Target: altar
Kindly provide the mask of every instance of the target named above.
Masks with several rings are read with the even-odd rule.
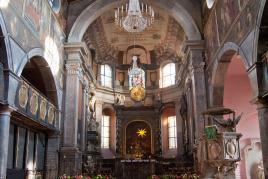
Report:
[[[132,160],[121,160],[123,179],[146,179],[154,174],[155,174],[155,168],[156,160],[152,159],[134,159]]]

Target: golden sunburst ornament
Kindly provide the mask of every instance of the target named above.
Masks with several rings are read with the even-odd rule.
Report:
[[[142,137],[142,139],[145,135],[146,136],[147,131],[144,129],[138,129],[137,133],[138,135],[138,137]]]

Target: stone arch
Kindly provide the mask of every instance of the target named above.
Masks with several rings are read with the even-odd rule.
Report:
[[[48,64],[44,57],[44,54],[42,49],[38,48],[34,49],[32,49],[26,56],[23,60],[21,64],[19,70],[18,68],[17,75],[21,77],[22,77],[23,73],[28,64],[33,63],[37,71],[38,70],[40,73],[40,79],[44,84],[44,88],[46,97],[57,107],[59,106],[59,100],[57,91],[58,91],[55,77],[52,73],[51,69]]]
[[[212,92],[211,94],[212,106],[222,106],[223,104],[223,99],[224,85],[225,75],[227,71],[229,65],[232,59],[235,55],[239,55],[239,56],[243,62],[246,69],[250,69],[250,63],[246,57],[242,49],[237,45],[231,42],[227,42],[220,51],[218,55],[217,60],[214,65],[212,71]],[[253,90],[253,86],[251,84],[251,86]]]
[[[104,12],[111,8],[116,7],[120,1],[118,0],[98,0],[93,3],[86,8],[78,17],[75,22],[70,31],[68,39],[68,42],[81,42],[84,34],[86,31],[89,25],[96,19]],[[185,32],[188,39],[189,40],[201,40],[201,35],[198,27],[194,20],[187,10],[179,3],[175,1],[170,0],[164,1],[158,0],[156,0],[151,3],[153,4],[160,7],[165,9],[166,10],[171,13],[171,14],[177,22],[181,25]]]
[[[1,48],[0,49],[0,54],[1,58],[0,62],[2,63],[4,68],[8,69],[12,69],[11,64],[12,66],[11,59],[11,51],[9,47],[8,34],[8,33],[5,22],[4,18],[0,9],[0,37],[1,41],[0,43],[0,47],[3,47]]]

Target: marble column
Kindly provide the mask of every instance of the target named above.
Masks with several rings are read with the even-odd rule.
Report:
[[[9,136],[10,120],[10,116],[13,109],[7,106],[0,106],[0,137],[1,141],[0,146],[0,179],[6,179],[7,162],[8,154],[8,148]]]
[[[178,101],[175,102],[175,107],[177,127],[177,154],[178,158],[182,157],[185,152],[184,150],[183,137],[183,120],[181,114],[180,115],[181,103]]]
[[[155,124],[155,135],[157,139],[153,141],[155,141],[156,142],[154,146],[155,146],[155,154],[161,156],[162,154],[162,139],[161,135],[162,137],[161,126],[161,118],[160,105],[157,105],[155,108],[155,121],[158,121]]]
[[[116,157],[120,157],[123,152],[122,149],[123,149],[122,146],[121,142],[122,136],[122,110],[121,108],[117,108],[116,111]]]
[[[263,164],[265,176],[266,179],[268,178],[268,102],[259,102],[258,105],[258,114],[259,122],[260,134],[262,149],[263,160]]]

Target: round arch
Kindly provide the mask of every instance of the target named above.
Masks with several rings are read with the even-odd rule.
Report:
[[[40,48],[37,48],[30,50],[22,61],[22,62],[16,73],[17,75],[21,77],[23,73],[23,71],[27,66],[28,64],[33,62],[35,66],[39,70],[41,79],[43,81],[47,97],[50,99],[52,103],[58,107],[59,107],[60,102],[59,104],[58,91],[58,87],[56,83],[56,77],[53,75],[51,70],[44,56],[44,50]]]
[[[11,62],[11,51],[9,47],[9,44],[7,36],[8,36],[8,32],[6,26],[4,18],[0,9],[0,35],[2,39],[1,39],[0,46],[3,46],[3,49],[0,49],[1,50],[0,53],[1,58],[3,58],[4,56],[4,61],[1,61],[2,59],[0,61],[2,64],[3,62],[3,67],[7,69],[12,69]]]
[[[95,20],[103,13],[109,9],[117,6],[116,5],[121,2],[118,0],[98,0],[93,3],[86,8],[78,17],[75,22],[70,31],[68,39],[68,42],[81,42],[84,34],[86,31],[89,25]],[[179,2],[170,0],[163,1],[161,0],[156,0],[150,3],[154,4],[152,5],[158,6],[170,12],[171,14],[177,22],[181,25],[185,32],[188,39],[189,40],[201,40],[201,35],[198,27],[191,15],[187,11]]]
[[[212,102],[212,106],[222,106],[223,104],[223,99],[224,85],[225,75],[227,72],[228,67],[231,61],[235,55],[239,56],[239,57],[243,62],[245,69],[249,69],[250,65],[250,64],[243,51],[239,46],[231,42],[227,42],[221,50],[213,67],[212,72],[212,84],[211,88],[212,88],[211,98]],[[253,91],[254,89],[251,82],[251,87]]]

